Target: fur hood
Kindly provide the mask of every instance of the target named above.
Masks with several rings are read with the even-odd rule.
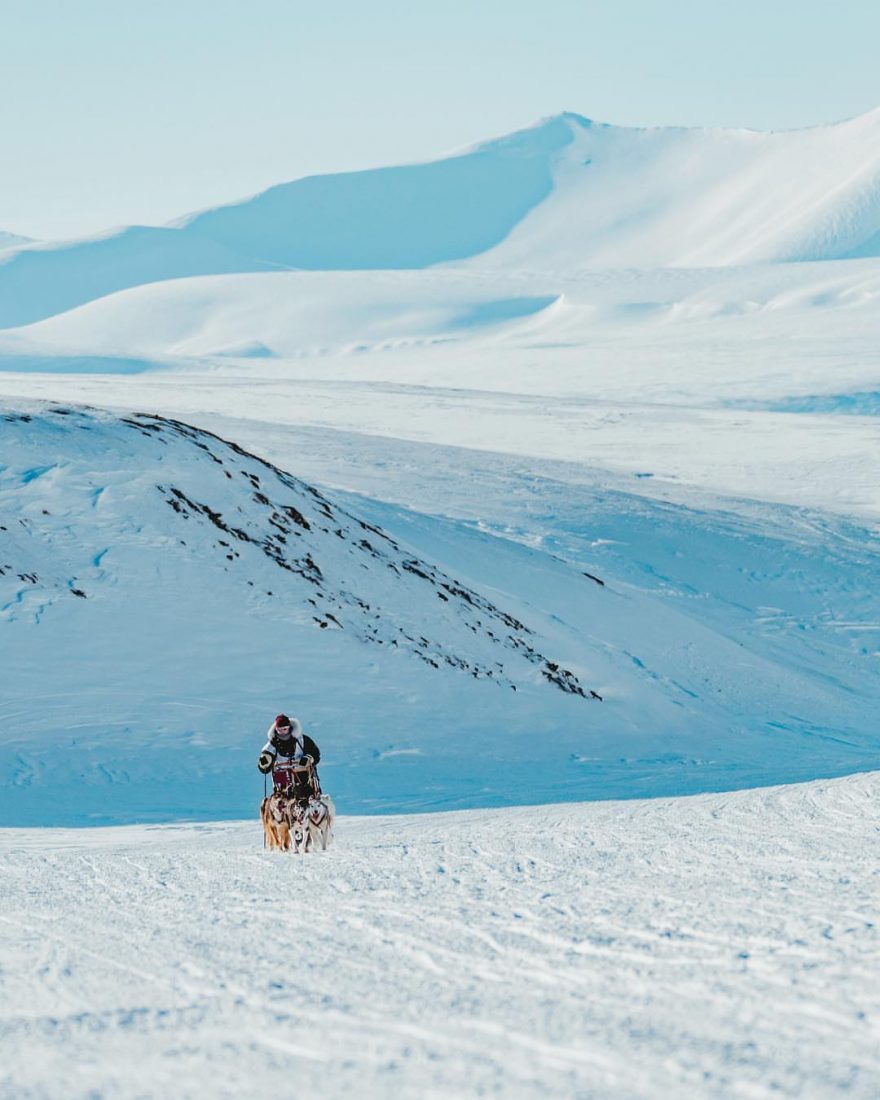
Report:
[[[303,729],[300,721],[293,716],[290,720],[290,732],[288,737],[294,738],[302,740],[303,734]],[[270,739],[277,734],[276,726],[273,721],[267,732],[267,737]]]

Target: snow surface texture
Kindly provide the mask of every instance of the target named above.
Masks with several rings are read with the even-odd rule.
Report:
[[[263,853],[257,823],[108,830],[0,831],[0,961],[5,992],[0,1004],[0,1095],[5,1099],[229,1096],[318,1094],[327,1097],[438,1097],[725,1098],[797,1097],[801,1100],[875,1100],[880,1072],[880,1014],[877,847],[880,774],[823,783],[694,798],[340,820],[333,849],[306,857]]]

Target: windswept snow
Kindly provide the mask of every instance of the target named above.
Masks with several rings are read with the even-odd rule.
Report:
[[[880,894],[876,862],[880,777],[877,773],[828,783],[685,799],[527,808],[412,817],[341,819],[330,852],[303,857],[263,853],[257,823],[106,830],[0,831],[2,970],[0,1095],[21,1100],[41,1098],[237,1096],[312,1091],[328,1098],[463,1096],[631,1098],[874,1100],[880,1075],[880,989],[876,980]]]
[[[744,130],[668,128],[634,129],[572,121],[573,140],[555,166],[553,198],[535,208],[492,255],[499,264],[530,267],[705,267],[767,262],[839,259],[854,256],[877,256],[880,239],[880,109],[836,125],[786,132],[766,133]]]
[[[576,140],[575,116],[560,115],[524,130],[432,162],[350,173],[310,177],[274,187],[246,200],[192,215],[177,223],[188,237],[211,240],[239,253],[255,255],[275,266],[315,270],[416,269],[477,255],[494,247],[538,204],[553,192],[555,160]]]
[[[459,155],[424,164],[304,179],[281,185],[242,202],[192,215],[168,227],[133,226],[98,237],[25,248],[0,259],[0,326],[26,324],[126,287],[192,275],[271,270],[280,268],[329,269],[418,268],[475,255],[495,246],[524,215],[553,190],[552,162],[557,149],[573,141],[569,123],[562,117]]]
[[[125,287],[193,275],[266,269],[264,263],[236,256],[212,241],[186,239],[175,229],[133,226],[82,241],[47,242],[6,250],[0,254],[0,327],[25,323],[41,319]]]

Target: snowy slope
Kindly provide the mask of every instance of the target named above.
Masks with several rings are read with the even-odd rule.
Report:
[[[71,361],[86,369],[122,372],[181,364],[213,369],[235,359],[234,372],[258,377],[380,381],[549,395],[582,395],[607,400],[717,403],[721,399],[787,398],[799,394],[871,386],[876,380],[875,349],[880,338],[880,259],[718,269],[608,270],[573,274],[439,270],[424,272],[299,272],[245,274],[173,280],[122,291],[35,324],[0,332],[0,368],[19,372],[40,358],[40,369],[71,370]]]
[[[163,418],[101,414],[60,406],[7,413],[0,422],[0,644],[7,677],[0,704],[4,823],[40,822],[47,791],[61,791],[54,814],[65,823],[245,816],[258,781],[252,761],[269,717],[281,708],[299,712],[326,751],[327,783],[344,808],[433,808],[717,789],[846,772],[871,766],[880,747],[872,717],[880,692],[875,640],[877,554],[869,532],[838,526],[806,535],[786,515],[751,521],[664,506],[647,509],[634,496],[595,494],[510,469],[490,480],[460,455],[429,454],[432,473],[416,476],[420,503],[453,516],[449,520],[369,499],[338,501],[210,434]],[[253,436],[294,463],[320,441],[267,428]],[[380,484],[387,497],[400,455],[385,445]],[[334,463],[319,450],[303,464],[331,475]],[[523,508],[536,494],[544,503],[539,524]]]
[[[721,269],[608,271],[567,275],[439,270],[421,272],[252,274],[180,280],[125,291],[34,325],[0,334],[0,389],[9,394],[52,398],[60,392],[89,403],[155,408],[189,419],[216,413],[290,425],[316,426],[435,445],[454,445],[584,465],[634,479],[643,492],[680,498],[687,486],[714,493],[871,516],[880,515],[877,348],[880,344],[880,260],[867,259]]]
[[[536,207],[491,256],[497,264],[567,269],[574,267],[726,266],[759,262],[818,260],[877,255],[880,250],[880,109],[837,125],[787,132],[765,133],[743,130],[599,127],[579,118],[571,121],[573,141],[555,168],[552,200]]]
[[[131,227],[102,237],[9,250],[0,260],[0,326],[26,324],[123,288],[185,276],[291,268],[314,270],[415,269],[461,261],[497,268],[521,267],[563,271],[594,267],[703,266],[880,255],[880,110],[837,125],[776,134],[734,130],[636,129],[595,124],[575,114],[563,114],[516,133],[429,163],[297,180],[245,200],[190,216],[166,228]]]
[[[560,296],[551,292],[535,293],[512,280],[484,280],[464,275],[420,275],[392,273],[282,273],[217,276],[172,280],[121,291],[35,324],[0,332],[0,364],[17,370],[35,357],[56,361],[59,370],[73,357],[97,356],[109,363],[139,362],[166,367],[181,359],[230,358],[239,359],[292,358],[424,347],[456,339],[472,340],[485,334],[540,324]]]
[[[267,266],[259,261],[237,256],[216,243],[201,239],[191,240],[171,228],[132,226],[81,241],[46,242],[8,249],[0,253],[0,326],[27,323],[53,314],[128,286],[205,273],[262,270]]]
[[[429,164],[309,178],[274,188],[241,203],[193,215],[169,227],[131,227],[99,237],[17,250],[0,259],[0,327],[28,323],[122,288],[184,276],[295,267],[313,269],[416,268],[477,254],[495,245],[553,186],[551,167],[555,151],[572,140],[569,123],[562,117],[477,149]]]
[[[0,1094],[16,1100],[145,1097],[288,1095],[292,1089],[336,1097],[625,1097],[631,1100],[798,1097],[802,1100],[874,1100],[880,1071],[876,841],[880,820],[880,774],[825,783],[685,799],[340,820],[334,849],[301,858],[263,853],[256,823],[65,831],[0,831],[0,968],[2,972]]]
[[[608,655],[552,622],[545,612],[527,608],[534,625],[521,620],[522,593],[512,595],[513,612],[495,585],[488,596],[296,480],[214,437],[157,417],[118,418],[57,408],[2,417],[0,485],[0,606],[2,657],[9,677],[3,692],[4,818],[40,818],[40,794],[60,783],[66,793],[58,810],[68,820],[159,818],[238,812],[254,782],[253,759],[271,710],[301,708],[310,726],[333,739],[342,790],[356,790],[361,806],[377,796],[414,803],[462,798],[474,779],[452,794],[461,765],[455,758],[477,735],[489,739],[475,775],[492,779],[497,798],[541,716],[563,728],[573,745],[581,728],[595,726],[598,703],[589,678],[610,674]],[[563,579],[583,589],[578,605],[595,600],[596,583],[570,571]],[[505,727],[502,738],[489,736],[496,721]],[[581,661],[581,678],[566,661]],[[354,776],[355,765],[374,774]]]

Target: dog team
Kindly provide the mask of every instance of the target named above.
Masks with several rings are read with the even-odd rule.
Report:
[[[307,804],[300,804],[276,791],[264,799],[261,809],[261,817],[266,837],[266,845],[269,850],[293,851],[297,853],[303,853],[319,848],[325,851],[333,836],[332,830],[335,813],[332,801],[327,794],[313,799]]]
[[[277,716],[268,731],[266,743],[258,756],[258,769],[264,774],[273,773],[273,792],[263,800],[260,813],[268,849],[304,853],[320,847],[324,851],[332,839],[335,810],[332,799],[321,791],[316,768],[320,760],[320,750],[312,738],[304,732],[299,721],[282,713]]]

